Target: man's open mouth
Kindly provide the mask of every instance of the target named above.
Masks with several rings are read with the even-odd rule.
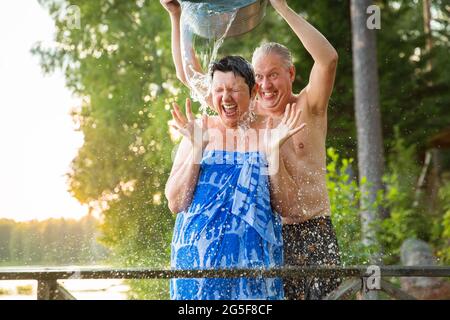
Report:
[[[264,100],[272,100],[276,98],[278,94],[278,92],[276,91],[272,92],[262,92],[261,95]]]

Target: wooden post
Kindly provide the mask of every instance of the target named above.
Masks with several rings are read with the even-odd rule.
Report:
[[[423,0],[423,13],[424,27],[424,31],[426,38],[425,51],[428,55],[431,52],[433,45],[432,37],[431,32],[431,11],[430,0]],[[429,72],[432,70],[432,65],[431,60],[428,60],[427,63],[426,67],[426,71]]]
[[[351,0],[352,41],[353,53],[353,66],[355,103],[358,149],[358,164],[361,192],[361,204],[362,240],[365,245],[376,245],[376,231],[373,224],[380,218],[381,209],[374,206],[378,191],[383,189],[382,179],[384,168],[384,150],[381,125],[381,115],[379,103],[379,91],[376,38],[376,29],[370,30],[367,24],[367,9],[373,4],[373,0]],[[379,255],[371,257],[371,264],[380,265],[381,252]],[[370,290],[367,299],[376,299],[376,292]],[[365,179],[366,183],[362,183]]]
[[[337,289],[336,289],[327,295],[324,299],[325,300],[337,300],[347,298],[345,297],[350,297],[355,293],[361,290],[362,290],[362,283],[360,278],[355,278],[344,281]]]
[[[57,280],[53,279],[44,279],[46,280],[41,279],[39,281],[38,279],[37,298],[39,300],[54,300],[57,295],[57,286],[58,288]]]
[[[37,299],[40,300],[75,300],[74,296],[70,294],[70,292],[58,283],[56,279],[50,279],[52,280],[47,279],[43,280],[38,280]]]
[[[390,296],[398,300],[416,300],[416,298],[403,291],[404,290],[399,289],[390,283],[384,280],[381,280],[381,290],[385,292]]]

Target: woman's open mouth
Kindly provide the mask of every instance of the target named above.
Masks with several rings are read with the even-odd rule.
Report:
[[[231,117],[237,115],[237,113],[238,109],[236,104],[223,104],[222,107],[226,116]]]

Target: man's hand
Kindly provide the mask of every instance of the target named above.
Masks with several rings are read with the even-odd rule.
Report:
[[[176,0],[160,0],[161,5],[172,15],[176,15],[181,14],[181,8],[180,3]]]
[[[304,123],[297,125],[297,123],[301,114],[300,108],[296,108],[296,103],[286,105],[285,112],[283,118],[276,128],[273,130],[273,119],[269,118],[267,121],[265,139],[266,147],[266,151],[269,155],[274,152],[278,152],[281,147],[289,138],[297,133],[303,129],[307,125]]]

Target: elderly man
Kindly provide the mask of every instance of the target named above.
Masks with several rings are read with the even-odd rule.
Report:
[[[290,51],[279,43],[265,43],[254,51],[252,62],[259,91],[255,111],[259,114],[272,118],[275,126],[280,121],[288,104],[293,104],[302,111],[299,123],[307,123],[307,127],[290,138],[281,148],[279,168],[282,174],[272,175],[269,182],[277,186],[271,193],[272,205],[276,210],[283,210],[284,261],[286,265],[295,266],[333,265],[340,264],[339,250],[337,241],[330,217],[330,205],[326,185],[326,151],[325,147],[327,128],[327,108],[334,84],[338,57],[337,52],[322,34],[289,7],[285,0],[270,0],[271,4],[280,16],[285,20],[314,59],[314,63],[307,86],[297,94],[293,94],[292,87],[295,76],[295,68],[292,62]],[[285,298],[290,299],[321,299],[339,285],[339,278],[312,278],[284,279]],[[185,84],[189,84],[183,66],[180,45],[180,8],[177,0],[161,0],[162,5],[169,11],[172,23],[172,50],[178,78]]]

